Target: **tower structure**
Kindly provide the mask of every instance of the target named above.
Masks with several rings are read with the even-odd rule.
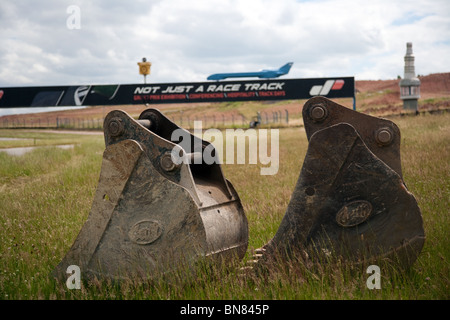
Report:
[[[418,100],[420,97],[420,80],[416,77],[415,72],[414,60],[415,60],[412,49],[412,43],[408,41],[407,46],[406,54],[404,58],[405,65],[404,66],[404,78],[399,82],[400,90],[400,97],[403,101],[403,108],[406,109],[418,111]]]

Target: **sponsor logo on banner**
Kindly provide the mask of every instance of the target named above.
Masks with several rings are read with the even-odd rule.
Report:
[[[309,92],[310,96],[318,96],[318,95],[322,96],[326,96],[330,91],[331,90],[340,90],[344,86],[345,82],[344,80],[340,79],[336,80],[327,80],[324,85],[316,85],[312,86]]]
[[[77,106],[81,106],[88,93],[90,89],[90,86],[82,86],[77,88],[74,95],[74,99],[75,103]]]

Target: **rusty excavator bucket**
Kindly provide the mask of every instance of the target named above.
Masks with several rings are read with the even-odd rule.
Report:
[[[136,276],[147,278],[158,272],[164,272],[183,265],[190,267],[201,257],[206,257],[230,259],[234,257],[241,259],[246,253],[248,242],[248,225],[240,200],[231,183],[225,179],[213,146],[180,128],[155,109],[146,109],[136,121],[124,111],[117,110],[109,113],[104,122],[104,135],[106,148],[104,152],[99,182],[88,218],[69,251],[52,273],[57,278],[67,278],[66,269],[71,265],[79,266],[81,274],[89,278],[99,278],[122,279]],[[211,159],[207,164],[202,157],[203,152],[209,154]]]
[[[232,259],[243,259],[248,245],[248,225],[240,200],[231,183],[225,179],[213,145],[180,128],[155,109],[147,109],[135,120],[122,110],[109,112],[104,123],[105,151],[98,185],[90,214],[70,250],[53,272],[55,277],[67,277],[66,271],[69,265],[78,265],[83,275],[117,279],[137,276],[147,277],[184,265],[191,267],[201,257]],[[399,262],[402,267],[409,267],[417,258],[423,246],[425,238],[421,213],[414,196],[408,191],[403,180],[400,157],[400,131],[392,121],[374,117],[354,111],[322,97],[314,97],[306,102],[303,109],[304,126],[309,144],[300,174],[283,219],[273,239],[257,251],[253,263],[261,267],[281,256],[281,262],[291,257],[307,258],[330,254],[352,264],[383,259]]]
[[[354,111],[322,97],[314,97],[307,101],[303,109],[304,126],[309,144],[300,174],[283,219],[274,237],[264,246],[256,251],[256,265],[263,265],[268,259],[298,257],[303,261],[316,257],[332,256],[354,264],[380,260],[393,262],[402,268],[407,268],[416,260],[424,244],[425,238],[421,212],[414,197],[407,189],[402,177],[400,154],[400,132],[398,127],[391,121],[370,116]],[[321,258],[315,261],[326,261]]]

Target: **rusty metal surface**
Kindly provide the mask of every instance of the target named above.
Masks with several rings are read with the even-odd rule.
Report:
[[[371,116],[352,110],[323,97],[313,97],[306,102],[303,108],[302,113],[306,133],[309,140],[313,134],[319,130],[341,123],[347,123],[354,127],[366,145],[374,154],[402,177],[400,150],[401,135],[398,126],[390,120]]]
[[[292,255],[300,255],[309,257],[328,254],[354,263],[379,259],[389,259],[398,262],[400,266],[407,268],[416,260],[422,249],[425,239],[421,212],[413,195],[407,190],[401,175],[399,147],[400,133],[396,125],[389,121],[359,114],[324,98],[313,98],[304,105],[303,115],[309,143],[302,169],[284,217],[275,235],[260,251],[260,265],[275,256],[288,257]],[[382,144],[374,137],[381,129],[389,129],[389,134],[381,133]]]
[[[267,247],[281,252],[300,250],[313,254],[317,251],[322,252],[331,252],[336,255],[355,261],[368,257],[380,257],[396,253],[405,265],[413,264],[423,245],[424,235],[420,210],[413,195],[407,191],[400,176],[372,153],[366,146],[354,128],[347,124],[343,123],[318,131],[312,135],[301,173],[284,217],[276,234]]]
[[[64,277],[67,267],[72,264],[77,265],[85,276],[117,279],[133,277],[149,277],[158,272],[164,272],[182,266],[190,267],[201,257],[210,256],[214,257],[233,256],[241,259],[247,250],[248,240],[248,225],[239,197],[230,182],[223,177],[219,164],[185,164],[171,166],[169,159],[164,157],[177,145],[148,129],[123,111],[117,110],[108,114],[105,120],[105,150],[97,189],[89,216],[72,247],[54,271],[54,277]],[[166,136],[170,130],[176,130],[177,126],[171,127],[164,121],[165,117],[155,110],[151,112],[159,117],[158,123],[161,127],[156,131]]]
[[[248,247],[248,224],[239,196],[229,181],[225,179],[218,161],[208,164],[202,157],[203,151],[215,147],[180,128],[155,109],[147,109],[135,120],[122,110],[111,111],[104,120],[105,150],[97,189],[89,216],[72,247],[54,271],[54,276],[64,278],[68,265],[78,265],[84,275],[118,279],[136,276],[149,277],[158,272],[164,272],[183,265],[190,267],[201,257],[235,257],[242,259]],[[407,189],[402,178],[400,155],[400,131],[393,122],[358,113],[322,97],[314,97],[304,105],[303,116],[309,145],[297,183],[282,221],[274,237],[257,253],[259,265],[276,256],[283,259],[298,255],[313,256],[331,254],[352,263],[382,258],[392,259],[407,267],[414,263],[422,249],[425,239],[421,212],[414,197]],[[174,164],[170,154],[185,139],[190,139],[189,150],[181,150],[193,163]],[[173,132],[181,130],[183,138],[173,139]]]

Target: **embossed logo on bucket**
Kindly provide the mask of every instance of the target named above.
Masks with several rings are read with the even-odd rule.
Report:
[[[365,221],[370,215],[372,211],[372,205],[368,201],[362,200],[357,200],[359,201],[354,201],[347,204],[340,209],[336,216],[336,220],[338,224],[344,227],[350,227],[355,226]]]
[[[133,225],[130,229],[129,234],[130,239],[134,242],[142,245],[149,244],[157,240],[161,236],[163,229],[159,222],[154,220],[142,220]]]

